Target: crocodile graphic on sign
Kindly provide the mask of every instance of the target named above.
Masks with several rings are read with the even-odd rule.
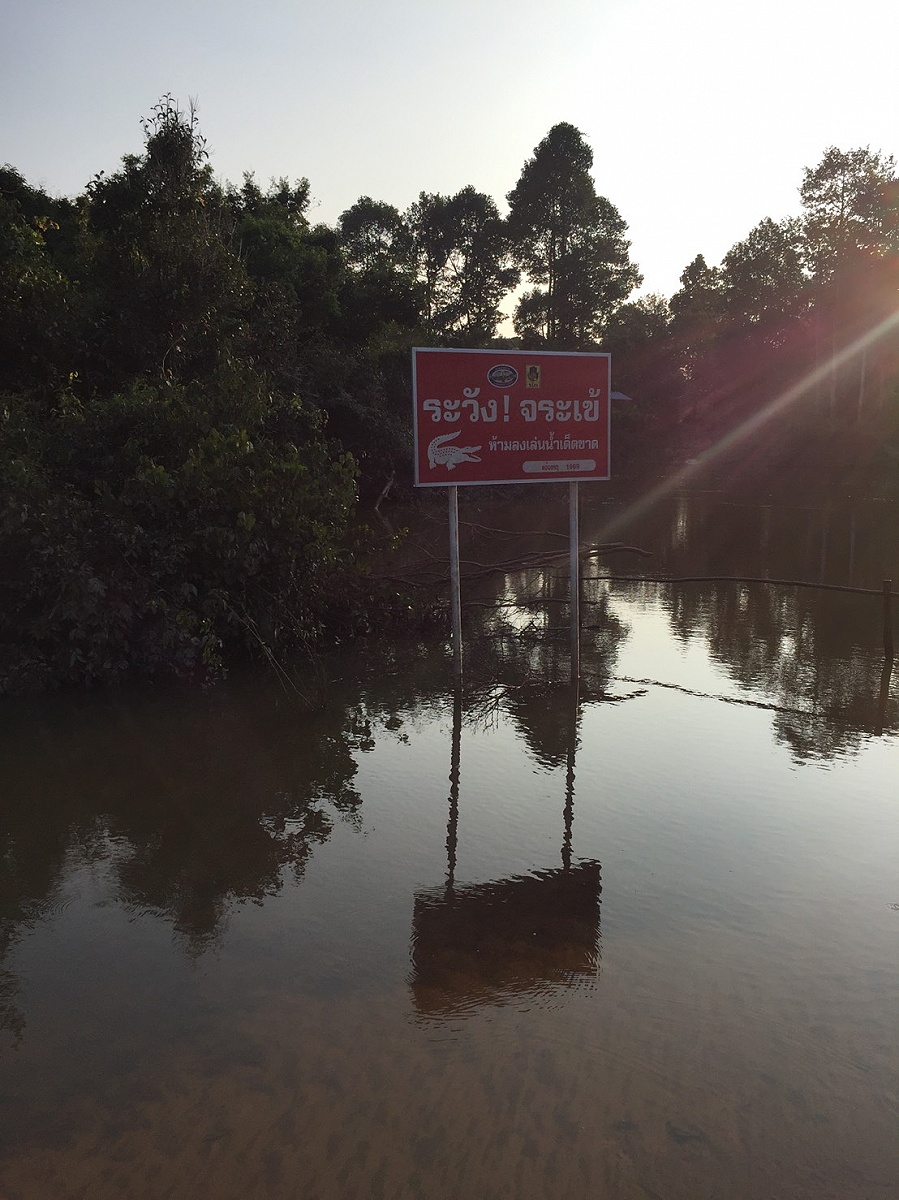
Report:
[[[441,464],[446,466],[448,471],[452,471],[458,464],[481,461],[477,454],[481,446],[462,447],[445,444],[458,437],[461,431],[458,430],[451,434],[440,435],[432,439],[427,450],[429,466],[432,469]]]

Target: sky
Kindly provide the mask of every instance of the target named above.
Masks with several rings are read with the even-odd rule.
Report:
[[[262,185],[279,176],[310,179],[313,220],[331,224],[363,194],[405,209],[423,191],[450,194],[469,184],[493,197],[501,207],[538,142],[561,120],[577,125],[593,149],[596,189],[612,201],[628,224],[632,258],[644,273],[643,292],[674,293],[682,269],[700,252],[712,265],[761,220],[796,215],[803,169],[818,164],[826,148],[865,146],[899,158],[898,0],[755,0],[442,0],[320,0],[0,0],[0,158],[55,195],[76,195],[98,171],[113,172],[123,155],[142,151],[141,119],[168,92],[186,108],[194,98],[216,176],[237,183],[251,170]]]

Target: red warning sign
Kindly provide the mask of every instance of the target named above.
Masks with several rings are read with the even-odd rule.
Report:
[[[609,479],[610,383],[610,354],[417,348],[413,350],[413,380],[416,486],[439,486]]]

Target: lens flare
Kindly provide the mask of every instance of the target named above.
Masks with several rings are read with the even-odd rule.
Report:
[[[604,524],[597,536],[597,541],[606,542],[632,521],[647,512],[662,499],[684,485],[723,455],[757,432],[773,418],[787,409],[814,390],[833,373],[889,334],[899,329],[899,309],[804,376],[744,420],[689,462],[676,469],[658,484],[643,494]]]

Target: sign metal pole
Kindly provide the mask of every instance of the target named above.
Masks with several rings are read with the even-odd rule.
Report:
[[[569,534],[570,580],[571,646],[571,678],[574,683],[579,679],[580,664],[579,561],[579,502],[578,481],[570,481],[569,486]]]
[[[453,726],[451,748],[449,812],[446,843],[447,857],[446,897],[452,897],[454,887],[458,837],[462,711],[462,691],[458,685],[454,688],[453,709]]]
[[[451,607],[454,675],[457,685],[461,685],[462,677],[462,638],[459,549],[458,496],[457,486],[453,485],[448,488],[449,503],[450,575]]]

